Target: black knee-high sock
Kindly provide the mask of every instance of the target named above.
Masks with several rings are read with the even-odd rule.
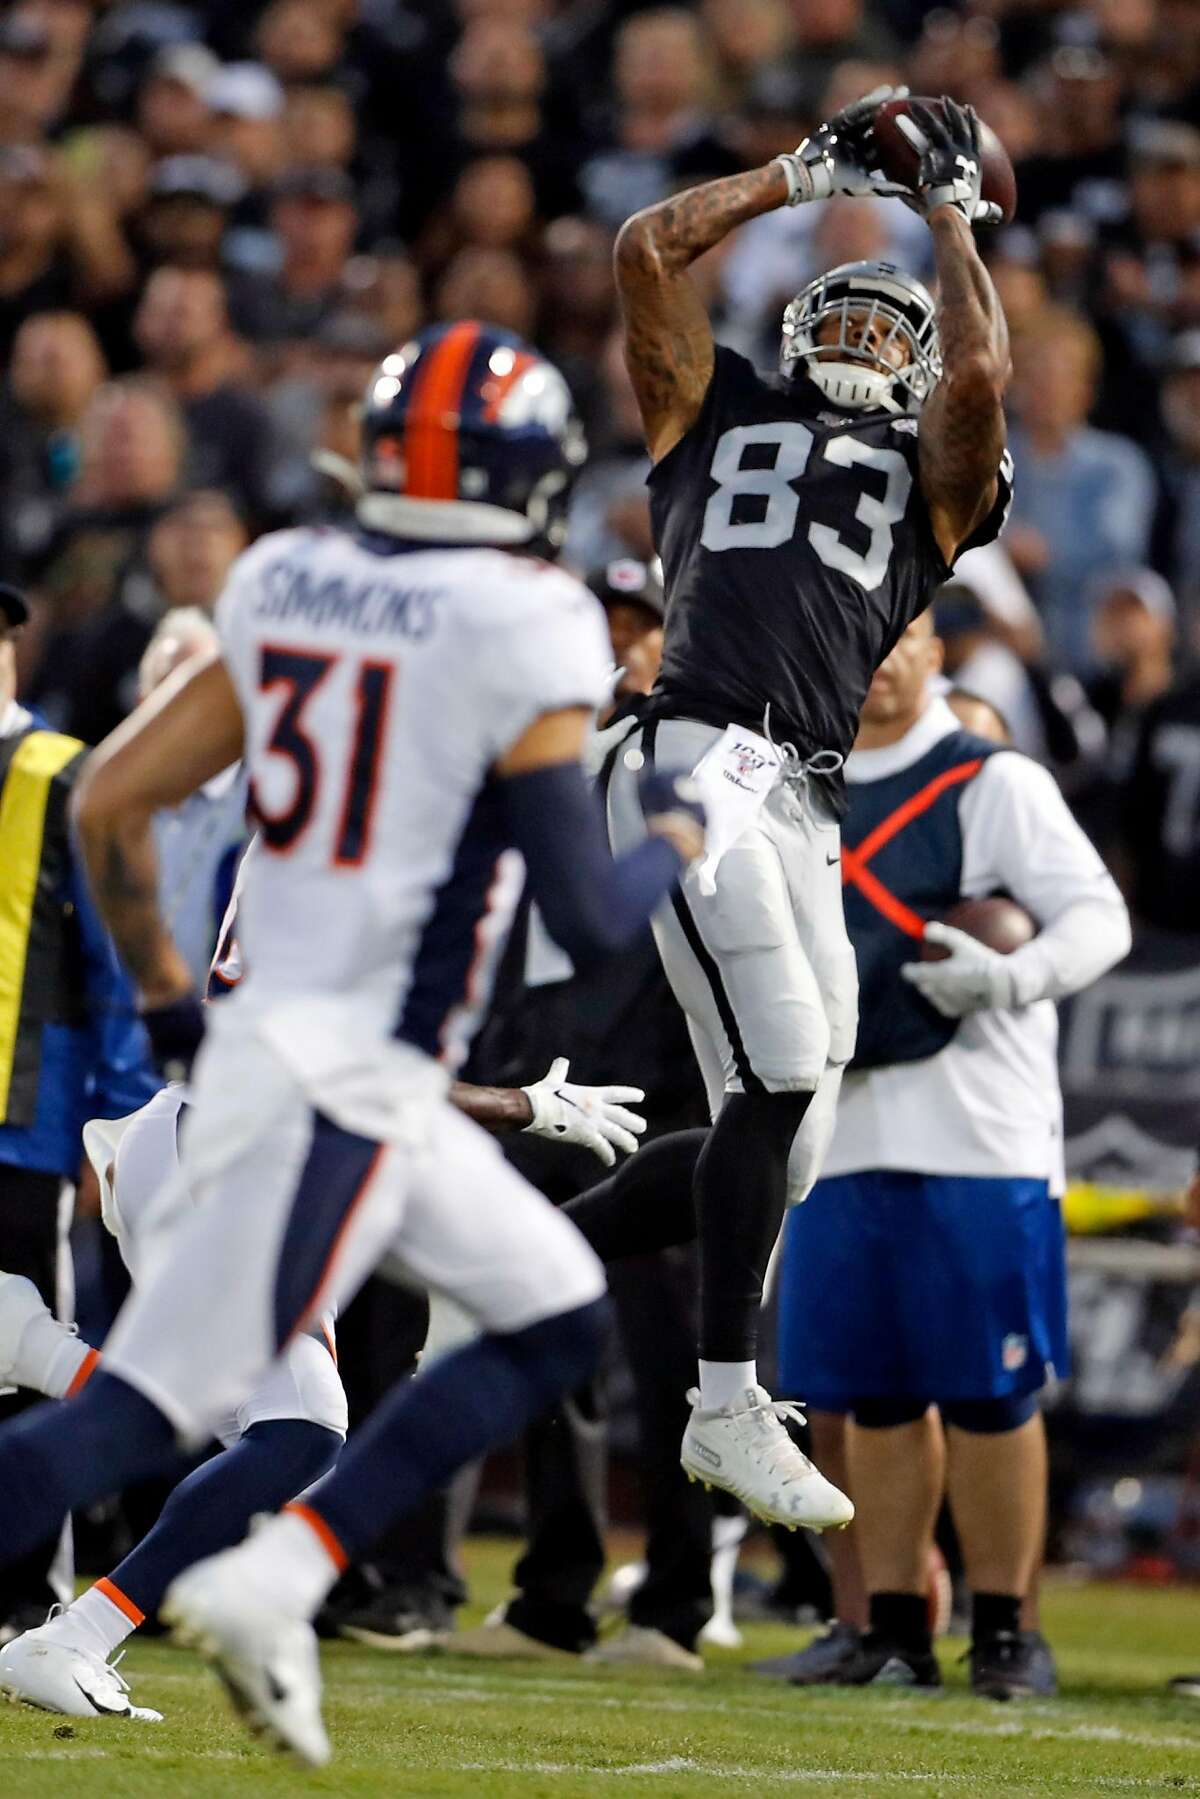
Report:
[[[697,1160],[709,1133],[704,1129],[690,1129],[669,1134],[650,1143],[623,1162],[613,1174],[561,1207],[605,1263],[626,1257],[647,1254],[695,1240],[696,1216],[693,1189]]]
[[[812,1097],[810,1092],[735,1094],[728,1098],[701,1151],[696,1168],[695,1197],[700,1253],[700,1358],[734,1363],[756,1358],[759,1312],[766,1269],[781,1224],[786,1202],[787,1166],[790,1147]]]

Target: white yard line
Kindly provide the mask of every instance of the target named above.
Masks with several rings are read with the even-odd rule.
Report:
[[[948,1719],[916,1715],[906,1697],[889,1700],[873,1694],[870,1712],[827,1704],[814,1690],[812,1722],[862,1725],[867,1718],[883,1717],[907,1730],[982,1739],[1019,1737],[1032,1740],[1122,1743],[1134,1747],[1200,1751],[1200,1730],[1189,1736],[1072,1720],[1067,1714],[1056,1720],[1050,1710],[1052,1704],[1022,1705],[1018,1714],[995,1722]],[[574,1703],[593,1708],[689,1715],[780,1718],[786,1708],[733,1699],[707,1699],[698,1690],[694,1697],[659,1695],[644,1698],[595,1690],[582,1681],[516,1678],[488,1687],[461,1682],[452,1671],[421,1669],[427,1699],[490,1705],[501,1703],[556,1704],[568,1693]],[[798,1721],[803,1718],[804,1699],[788,1692],[786,1699]],[[374,1698],[395,1699],[396,1689],[376,1688]],[[418,1682],[400,1690],[409,1699],[420,1692]]]
[[[707,1764],[688,1757],[672,1757],[662,1761],[603,1766],[585,1763],[501,1760],[440,1764],[446,1772],[497,1773],[626,1778],[652,1778],[679,1773],[705,1779],[753,1783],[762,1790],[764,1784],[868,1783],[872,1786],[934,1784],[938,1789],[948,1786],[978,1788],[979,1773],[952,1773],[926,1770],[855,1771],[797,1767],[753,1768]],[[1088,1776],[1089,1791],[1163,1790],[1163,1779],[1132,1776]]]

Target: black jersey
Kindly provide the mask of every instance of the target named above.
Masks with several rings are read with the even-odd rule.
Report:
[[[875,670],[950,571],[937,545],[917,476],[917,419],[884,412],[837,411],[810,380],[764,379],[737,353],[718,347],[713,376],[697,421],[650,474],[652,519],[665,574],[668,604],[662,672],[648,711],[761,729],[768,704],[772,738],[792,742],[802,754],[831,750],[850,753],[862,703]],[[1005,454],[996,506],[969,541],[977,545],[998,535],[1011,495],[1011,466]]]

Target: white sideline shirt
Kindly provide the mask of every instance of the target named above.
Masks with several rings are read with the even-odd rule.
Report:
[[[931,1058],[846,1076],[823,1176],[881,1169],[948,1175],[1047,1179],[1054,1194],[1064,1190],[1062,1103],[1058,1076],[1056,1000],[1088,986],[1126,955],[1131,942],[1128,915],[1120,893],[1047,770],[1017,753],[1002,749],[989,758],[958,799],[962,831],[962,897],[982,897],[1002,890],[1027,909],[1040,924],[1038,937],[1009,957],[1024,1004],[1017,1010],[976,1012],[961,1021],[950,1044]],[[850,787],[890,776],[919,761],[941,738],[962,728],[947,703],[935,697],[910,731],[893,746],[852,752],[844,768]]]

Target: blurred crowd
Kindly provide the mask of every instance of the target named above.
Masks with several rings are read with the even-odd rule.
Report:
[[[593,449],[574,501],[566,556],[579,569],[651,550],[640,433],[614,330],[611,237],[628,213],[681,185],[765,161],[847,101],[884,80],[971,101],[1004,141],[1018,170],[1019,216],[986,247],[1013,335],[1012,437],[1018,495],[1001,551],[963,570],[943,609],[956,678],[1001,706],[1022,746],[1054,763],[1104,847],[1134,858],[1124,818],[1145,826],[1157,761],[1146,726],[1164,705],[1193,735],[1164,774],[1188,762],[1190,799],[1160,795],[1157,847],[1175,856],[1162,923],[1190,929],[1200,871],[1200,691],[1189,688],[1200,656],[1200,125],[1200,4],[1188,0],[976,0],[957,11],[915,0],[702,0],[695,8],[584,0],[16,0],[0,19],[0,575],[31,592],[34,616],[19,645],[21,693],[52,724],[95,742],[134,703],[140,655],[167,609],[211,606],[231,560],[261,530],[342,510],[358,399],[377,358],[427,320],[479,314],[532,337],[567,373]],[[898,201],[845,200],[761,217],[697,266],[721,339],[770,365],[782,303],[815,272],[847,258],[885,256],[927,273],[925,227]]]

